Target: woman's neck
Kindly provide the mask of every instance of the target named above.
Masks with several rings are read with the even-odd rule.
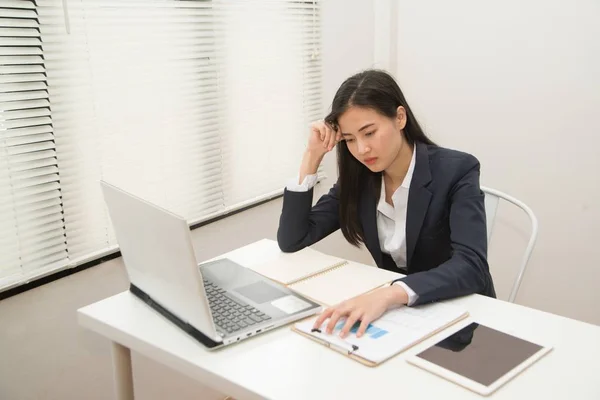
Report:
[[[411,163],[414,145],[405,142],[399,151],[397,156],[390,166],[384,171],[384,178],[386,181],[386,185],[391,186],[394,190],[400,186],[405,178]]]

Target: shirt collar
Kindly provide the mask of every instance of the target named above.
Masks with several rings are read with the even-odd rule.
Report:
[[[410,164],[406,174],[402,183],[400,186],[406,189],[410,189],[410,185],[413,177],[415,167],[416,159],[416,142],[413,148],[413,150]],[[385,181],[382,174],[381,192],[378,206],[378,210],[383,212],[387,207],[391,207],[385,200]]]

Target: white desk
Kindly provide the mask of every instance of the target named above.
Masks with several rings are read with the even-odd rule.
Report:
[[[440,337],[435,336],[375,368],[369,368],[291,331],[288,326],[213,352],[206,351],[200,344],[159,315],[128,292],[124,292],[78,310],[79,324],[110,339],[113,343],[117,399],[132,399],[130,349],[193,378],[208,386],[239,399],[361,399],[401,398],[410,400],[423,399],[481,399],[482,397],[410,364],[405,361],[406,356],[422,349]],[[496,399],[600,399],[600,383],[597,367],[600,356],[600,327],[509,303],[477,295],[452,300],[468,309],[473,319],[483,324],[535,338],[554,347],[550,353],[490,397]],[[272,241],[262,241],[227,254],[239,263],[247,265],[265,260],[278,250]]]

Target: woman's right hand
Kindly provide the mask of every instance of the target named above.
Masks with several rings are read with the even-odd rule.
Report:
[[[341,138],[341,133],[337,132],[329,125],[322,121],[318,121],[311,124],[308,144],[302,160],[299,176],[299,184],[302,183],[307,175],[312,175],[316,174],[319,166],[325,154],[333,149],[335,145]]]
[[[328,152],[332,150],[341,139],[341,132],[337,132],[332,126],[322,121],[316,121],[311,124],[308,144],[307,149],[314,157],[323,157]]]

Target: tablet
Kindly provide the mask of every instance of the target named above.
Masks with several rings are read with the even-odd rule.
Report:
[[[488,395],[492,393],[549,352],[551,348],[477,323],[473,322],[441,340],[425,350],[409,358],[409,362],[453,382],[482,395]]]

